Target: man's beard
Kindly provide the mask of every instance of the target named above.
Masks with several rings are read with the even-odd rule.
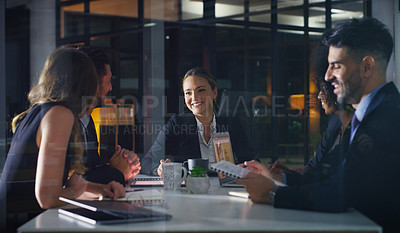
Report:
[[[338,95],[337,102],[342,105],[347,104],[357,104],[360,102],[361,96],[359,93],[359,90],[356,88],[347,86],[347,87],[345,90],[343,87],[343,92],[340,96],[340,98]]]

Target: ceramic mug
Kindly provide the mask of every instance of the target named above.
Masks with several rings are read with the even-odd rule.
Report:
[[[198,158],[194,159],[189,159],[183,163],[184,167],[187,167],[188,172],[190,173],[194,166],[197,166],[203,168],[207,173],[209,166],[209,160],[207,159]]]
[[[181,163],[164,163],[162,164],[163,172],[163,180],[164,184],[163,185],[164,189],[169,190],[176,190],[180,188],[181,184],[186,178],[187,174],[187,169],[181,165],[183,164]],[[182,178],[182,170],[184,174]]]

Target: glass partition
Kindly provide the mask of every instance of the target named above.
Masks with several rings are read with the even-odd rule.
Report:
[[[331,1],[332,14],[327,17],[326,12],[327,2],[320,0],[290,0],[286,1],[264,0],[247,1],[243,0],[217,0],[213,3],[199,0],[135,1],[120,0],[116,1],[87,1],[86,9],[84,1],[60,2],[60,30],[59,45],[79,43],[79,36],[82,43],[90,44],[104,49],[112,57],[112,69],[115,80],[110,97],[113,101],[127,96],[137,101],[135,124],[163,124],[174,114],[182,112],[185,108],[181,87],[181,79],[187,70],[196,66],[207,68],[217,80],[220,104],[224,104],[224,109],[220,110],[224,115],[228,112],[239,118],[254,149],[266,160],[277,158],[295,167],[302,164],[312,157],[326,126],[326,116],[321,112],[310,63],[310,55],[321,34],[331,21],[332,26],[349,18],[363,16],[365,1]],[[135,149],[142,154],[146,153],[152,142],[143,135],[137,132]],[[147,112],[151,109],[162,113],[163,122],[154,122],[149,115],[144,116],[143,108]],[[157,96],[157,100],[142,99],[156,87],[164,90],[165,96]],[[159,46],[155,42],[164,44]]]
[[[182,16],[182,20],[186,20],[199,19],[203,18],[203,1],[199,0],[181,0],[182,12],[181,11]]]
[[[343,22],[350,18],[360,18],[364,16],[364,1],[360,0],[361,1],[353,1],[349,2],[343,1],[332,1],[332,8],[331,13],[332,23],[332,27],[334,27],[338,24]]]

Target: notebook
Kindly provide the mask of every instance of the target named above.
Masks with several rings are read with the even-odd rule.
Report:
[[[143,175],[139,174],[132,180],[130,184],[133,186],[137,187],[142,186],[163,186],[163,178],[161,177]]]
[[[154,189],[152,188],[148,189],[138,188],[126,187],[125,189],[126,193],[125,197],[116,199],[116,201],[122,201],[139,204],[144,207],[153,207],[157,206],[158,207],[168,208],[166,201],[163,199],[161,191],[158,189]],[[98,200],[113,200],[110,198],[101,196]]]
[[[245,198],[245,199],[249,199],[249,193],[245,191],[230,191],[229,190],[228,195],[236,197]]]
[[[125,197],[116,199],[116,200],[123,201],[134,201],[153,200],[158,200],[162,199],[162,194],[160,190],[161,189],[151,189],[153,188],[147,189],[142,189],[132,188],[126,187],[128,188],[125,188],[126,193]]]
[[[216,160],[217,163],[221,161],[226,161],[231,163],[234,164],[233,152],[230,139],[229,132],[220,132],[212,135],[212,139],[214,152]],[[221,172],[218,172],[218,176],[220,185],[222,187],[245,187],[242,185],[236,184],[235,179],[235,178]]]
[[[155,176],[151,176],[140,174],[130,181],[130,185],[133,187],[146,187],[150,186],[157,187],[162,187],[163,185],[163,178],[161,177]],[[182,181],[181,186],[185,186],[185,181]]]
[[[77,207],[72,209],[66,208],[61,208],[57,211],[63,215],[83,221],[90,224],[106,224],[129,223],[152,221],[168,220],[173,216],[142,207],[138,204],[118,201],[110,201],[88,200],[73,200],[62,197],[59,197],[60,200],[73,205]]]
[[[235,179],[238,178],[245,178],[245,177],[250,171],[242,167],[240,167],[232,163],[222,160],[217,163],[211,165],[210,168],[211,169],[233,178]],[[269,178],[278,186],[287,186],[287,185],[277,180]]]

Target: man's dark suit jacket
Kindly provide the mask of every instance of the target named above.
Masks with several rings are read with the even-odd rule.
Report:
[[[98,147],[97,136],[94,123],[91,116],[88,124],[86,134],[87,132],[87,149],[85,152],[84,157],[86,161],[87,170],[85,175],[87,180],[92,182],[106,184],[112,181],[115,181],[125,185],[125,179],[123,173],[117,169],[110,166],[106,162],[101,159],[98,153]]]
[[[327,156],[333,147],[337,138],[341,131],[342,124],[339,118],[336,114],[334,114],[330,116],[328,123],[327,129],[323,137],[321,142],[318,146],[315,155],[312,159],[312,160],[308,162],[307,166],[311,168],[315,168],[323,161],[325,156]]]
[[[307,172],[303,175],[296,172],[291,172],[286,174],[287,184],[292,185],[307,184],[316,181],[321,181],[325,179],[331,175],[333,169],[342,163],[345,154],[348,148],[350,137],[350,127],[347,128],[343,136],[339,142],[339,144],[335,145],[335,142],[338,136],[341,132],[342,125],[341,121],[337,115],[333,114],[329,119],[328,126],[323,138],[320,144],[319,144],[315,155],[312,159],[306,166],[313,170]]]
[[[176,162],[183,162],[190,158],[201,158],[200,146],[197,128],[197,123],[194,115],[190,112],[172,116],[170,119],[160,132],[157,137],[152,146],[148,152],[141,161],[142,173],[146,174],[153,175],[155,170],[159,165],[160,159],[170,158]],[[229,132],[233,150],[235,162],[238,163],[253,159],[258,159],[258,157],[251,147],[244,131],[238,119],[225,117],[216,117],[216,132]]]
[[[400,174],[399,170],[400,158],[399,134],[400,130],[400,96],[398,90],[392,82],[381,88],[373,99],[355,135],[343,162],[325,182],[317,182],[307,185],[290,186],[278,189],[275,198],[275,207],[282,208],[290,208],[334,212],[342,212],[352,207],[356,209],[376,222],[383,226],[384,232],[397,232],[400,228]]]

